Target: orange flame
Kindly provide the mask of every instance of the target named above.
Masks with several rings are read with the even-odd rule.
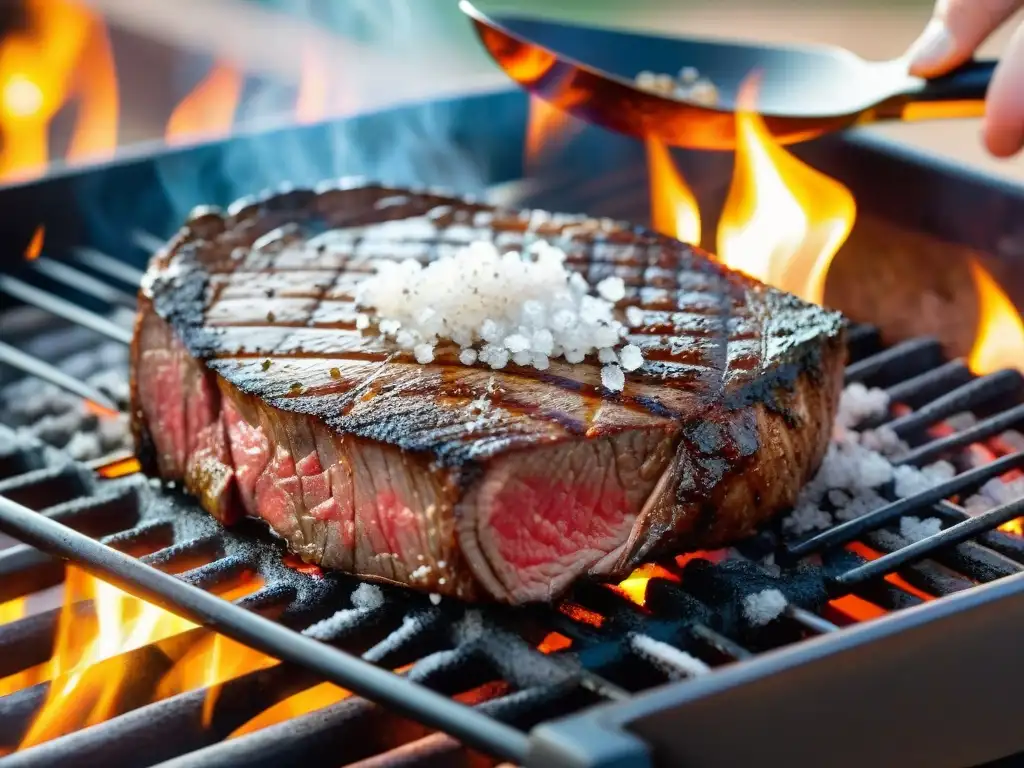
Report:
[[[167,674],[161,681],[157,689],[155,699],[160,700],[184,691],[200,688],[207,688],[201,718],[202,725],[206,728],[210,725],[223,682],[243,674],[277,665],[277,660],[221,635],[213,635],[205,638],[190,649]]]
[[[349,696],[349,692],[330,683],[323,683],[280,701],[245,723],[230,734],[228,738],[236,738],[262,729],[274,724],[288,720],[302,714],[329,706]]]
[[[741,88],[738,102],[736,163],[732,182],[722,213],[717,235],[719,258],[730,267],[814,303],[823,303],[826,273],[833,258],[850,233],[856,214],[854,197],[843,185],[799,161],[775,142],[760,118],[753,110],[758,80],[749,77]]]
[[[215,65],[207,76],[186,96],[181,100],[170,116],[165,131],[165,139],[169,144],[180,145],[203,139],[209,139],[227,135],[231,130],[243,85],[243,77],[238,69],[229,64],[221,62]]]
[[[34,232],[32,237],[25,251],[24,255],[27,260],[35,260],[41,255],[45,237],[45,226],[39,225]]]
[[[651,137],[646,140],[649,175],[651,190],[652,227],[655,231],[688,243],[699,245],[701,241],[701,216],[695,196],[676,167],[667,146],[657,139]]]
[[[114,156],[118,141],[119,91],[113,55],[106,27],[97,16],[92,21],[90,34],[81,56],[81,62],[76,73],[77,89],[80,94],[76,121],[67,151],[66,160],[70,162],[102,160]]]
[[[105,27],[101,19],[82,3],[71,0],[27,0],[25,7],[28,20],[27,29],[9,35],[0,45],[0,129],[3,135],[3,149],[0,153],[0,179],[21,180],[35,177],[45,170],[49,157],[49,124],[68,99],[77,98],[78,113],[68,159],[90,158],[114,151],[117,132],[117,86]]]
[[[968,358],[968,365],[973,373],[983,375],[1002,369],[1011,368],[1024,372],[1024,324],[1013,303],[992,276],[975,260],[971,258],[969,265],[977,293],[980,313],[975,341]]]
[[[59,619],[54,652],[48,663],[0,681],[0,690],[9,691],[47,680],[51,681],[44,703],[19,746],[23,749],[105,720],[117,714],[118,698],[129,673],[127,662],[115,656],[178,635],[196,627],[193,623],[130,595],[73,567],[67,569],[64,606]],[[154,694],[155,700],[200,686],[209,686],[229,677],[274,662],[232,643],[229,652],[212,653],[199,660],[190,649],[160,682]],[[261,582],[254,579],[245,582],[222,597],[233,600],[258,588]],[[208,636],[196,645],[210,649],[231,641]],[[83,614],[78,605],[92,600],[94,616]],[[185,673],[188,662],[197,672]],[[212,688],[207,698],[215,696],[217,689]]]
[[[328,75],[324,58],[321,53],[316,47],[311,46],[304,49],[302,53],[301,76],[295,110],[296,119],[301,125],[322,120],[328,113]]]
[[[546,155],[560,146],[576,131],[580,129],[580,122],[568,113],[535,96],[531,95],[529,99],[528,116],[524,152],[524,166],[528,174],[535,172]]]

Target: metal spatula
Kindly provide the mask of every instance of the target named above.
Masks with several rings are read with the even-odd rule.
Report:
[[[471,19],[485,48],[512,79],[530,92],[580,118],[626,134],[656,137],[671,145],[699,149],[732,149],[735,145],[735,112],[741,85],[750,75],[757,75],[755,108],[779,142],[794,143],[857,124],[883,120],[913,120],[980,116],[995,61],[973,61],[948,75],[930,81],[908,75],[905,61],[868,62],[841,48],[823,46],[781,47],[633,34],[514,16],[488,17],[467,0],[461,0],[460,7]],[[717,94],[713,104],[685,95],[668,95],[638,87],[634,78],[642,70],[673,74],[690,67],[712,83]]]

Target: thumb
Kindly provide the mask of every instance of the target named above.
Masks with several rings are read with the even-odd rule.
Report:
[[[933,77],[944,73],[967,61],[982,42],[1017,10],[1024,6],[1024,0],[938,0],[931,19],[922,34],[910,47],[906,55],[910,65],[911,74],[924,77]]]

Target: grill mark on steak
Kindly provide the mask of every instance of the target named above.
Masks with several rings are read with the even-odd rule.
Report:
[[[758,524],[791,503],[824,454],[840,388],[844,350],[841,318],[726,269],[691,247],[629,225],[571,217],[498,211],[458,199],[371,186],[284,193],[197,213],[153,261],[143,287],[133,352],[133,427],[146,471],[179,481],[225,524],[244,514],[261,517],[304,559],[362,575],[469,599],[490,598],[508,602],[552,599],[582,573],[619,577],[658,552],[719,546],[753,532]],[[483,236],[505,251],[545,236],[568,253],[568,264],[595,282],[614,273],[627,282],[627,295],[617,307],[642,306],[644,326],[630,329],[630,340],[645,349],[645,362],[616,396],[601,389],[599,364],[552,361],[550,369],[462,367],[452,346],[437,349],[437,362],[423,367],[385,339],[355,330],[354,288],[380,258],[435,258]]]

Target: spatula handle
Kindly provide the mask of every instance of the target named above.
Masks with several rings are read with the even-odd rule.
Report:
[[[973,60],[945,75],[928,80],[920,91],[913,96],[913,101],[939,102],[984,101],[997,61],[993,60]]]

